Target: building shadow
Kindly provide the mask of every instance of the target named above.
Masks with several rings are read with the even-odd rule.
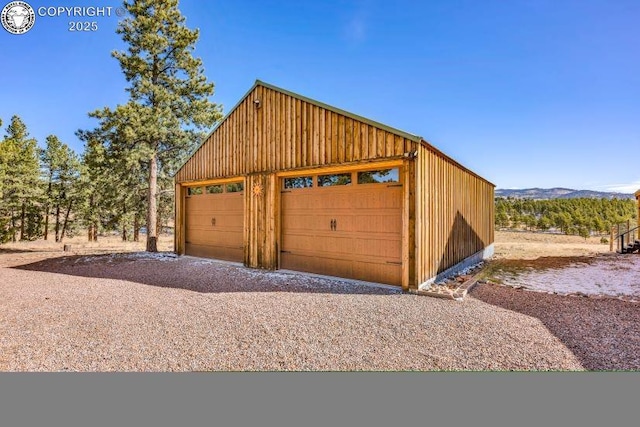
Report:
[[[442,273],[452,266],[463,261],[470,256],[484,249],[485,243],[476,232],[473,228],[459,211],[457,211],[438,265],[438,274]]]
[[[492,284],[482,284],[475,285],[469,294],[470,297],[498,307],[536,318],[578,358],[587,370],[640,370],[640,322],[637,321],[640,304],[612,298],[592,298],[577,296],[567,296],[530,291]]]
[[[52,273],[91,278],[122,280],[151,286],[180,289],[203,293],[252,292],[277,292],[386,295],[403,293],[401,288],[369,285],[339,278],[327,278],[303,273],[262,270],[245,267],[240,264],[185,256],[177,257],[171,253],[164,253],[148,256],[143,253],[114,253],[106,255],[77,255],[53,258],[12,267],[14,269]]]

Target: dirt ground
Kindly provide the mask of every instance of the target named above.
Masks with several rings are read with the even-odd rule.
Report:
[[[359,285],[348,281],[284,272],[269,272],[193,257],[177,257],[171,253],[173,236],[162,235],[159,242],[160,254],[144,254],[144,242],[123,242],[116,236],[104,237],[92,244],[81,236],[65,241],[72,249],[64,253],[62,242],[20,242],[0,246],[0,371],[124,371],[355,370],[640,370],[640,312],[636,303],[616,298],[587,298],[529,291],[521,286],[507,286],[489,282],[477,284],[462,302],[407,294],[391,289]],[[505,270],[519,278],[523,273],[574,271],[597,263],[609,249],[595,238],[588,240],[566,236],[497,232],[496,257],[484,270],[498,276]]]

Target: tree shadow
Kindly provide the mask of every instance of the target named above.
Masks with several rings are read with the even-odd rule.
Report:
[[[612,298],[592,298],[577,296],[567,296],[530,291],[492,284],[483,283],[476,286],[470,291],[469,296],[492,305],[536,318],[578,358],[587,370],[640,370],[640,322],[637,321],[640,304]]]
[[[14,254],[27,253],[44,252],[41,250],[36,250],[22,249],[8,248],[4,248],[0,247],[0,255],[7,254]]]
[[[147,253],[114,253],[106,255],[75,255],[48,259],[13,267],[14,269],[52,273],[83,277],[120,280],[158,287],[181,289],[202,293],[257,292],[327,293],[336,294],[363,294],[386,295],[403,293],[401,288],[374,286],[338,278],[320,277],[303,273],[264,270],[248,268],[236,263],[186,256],[178,257],[171,253],[148,254]]]

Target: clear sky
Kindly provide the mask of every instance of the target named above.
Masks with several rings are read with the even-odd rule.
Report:
[[[180,6],[189,27],[201,29],[196,54],[203,59],[206,75],[217,86],[213,101],[223,104],[226,113],[258,79],[423,137],[464,165],[495,183],[499,188],[560,187],[631,192],[640,188],[640,0],[423,1],[251,1],[239,0],[213,1],[181,0]],[[113,6],[112,17],[82,18],[36,16],[36,25],[26,34],[17,36],[0,29],[1,66],[0,115],[5,127],[12,114],[20,115],[41,145],[48,134],[55,134],[80,153],[83,147],[73,133],[78,129],[96,126],[86,113],[104,106],[113,106],[126,100],[124,77],[110,51],[124,48],[115,30],[119,18],[114,13],[120,2],[107,0],[50,1],[29,0],[33,8],[65,6]],[[97,21],[97,32],[69,32],[70,21]]]

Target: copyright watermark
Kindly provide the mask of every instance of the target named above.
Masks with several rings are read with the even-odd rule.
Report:
[[[9,32],[13,34],[20,35],[29,31],[35,25],[35,13],[32,7],[28,3],[21,1],[12,1],[4,6],[4,7],[0,13],[0,20],[3,27]]]
[[[41,6],[35,9],[25,1],[11,1],[3,7],[0,17],[0,22],[7,31],[13,34],[20,35],[25,33],[32,29],[36,20],[36,16],[47,18],[68,18],[68,31],[97,31],[99,27],[95,18],[100,18],[116,16],[121,17],[125,16],[127,12],[124,8],[120,7],[104,6]]]

